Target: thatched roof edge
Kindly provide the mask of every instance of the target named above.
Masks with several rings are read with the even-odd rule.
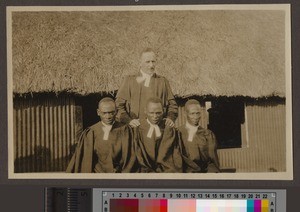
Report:
[[[146,47],[153,47],[157,53],[157,72],[168,79],[174,94],[180,96],[198,95],[227,96],[250,96],[254,98],[269,96],[285,97],[285,14],[281,11],[137,11],[110,12],[14,12],[12,18],[12,30],[13,92],[20,94],[39,92],[67,92],[82,95],[105,92],[111,92],[118,89],[125,75],[137,73],[139,65],[139,53]]]

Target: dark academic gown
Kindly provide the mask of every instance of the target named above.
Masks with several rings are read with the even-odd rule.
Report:
[[[179,144],[181,153],[183,160],[183,172],[191,173],[196,172],[207,173],[205,172],[215,173],[220,172],[219,165],[219,161],[216,148],[216,140],[214,134],[209,130],[207,130],[199,126],[198,130],[194,136],[192,142],[188,141],[188,132],[185,125],[178,128],[180,135],[179,133],[180,140]]]
[[[139,163],[140,167],[140,171],[143,173],[157,172],[158,173],[164,172],[171,173],[182,172],[182,160],[179,149],[178,142],[178,132],[173,128],[166,126],[164,122],[162,122],[158,125],[161,131],[161,136],[157,138],[154,131],[151,138],[148,138],[147,136],[150,126],[145,119],[143,119],[140,126],[134,129],[135,131],[135,148],[137,159]]]
[[[118,110],[118,114],[117,116],[119,120],[124,123],[129,123],[133,119],[145,119],[144,109],[145,109],[147,99],[151,97],[156,97],[162,100],[164,111],[164,116],[169,118],[174,121],[175,121],[178,115],[178,107],[176,103],[175,99],[170,87],[168,80],[165,78],[154,73],[150,81],[149,87],[144,86],[144,82],[138,83],[136,78],[142,75],[140,74],[127,76],[124,80],[118,91],[116,98],[116,103]]]
[[[94,125],[86,129],[82,134],[80,138],[75,152],[67,168],[66,172],[73,173],[118,173],[125,172],[123,173],[135,172],[137,167],[136,158],[134,153],[133,140],[133,136],[131,128],[123,125],[118,122],[114,123],[111,130],[109,134],[108,140],[103,140],[104,133],[102,129],[103,125],[100,121]]]

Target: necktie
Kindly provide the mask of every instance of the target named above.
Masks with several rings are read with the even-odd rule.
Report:
[[[161,132],[159,126],[157,125],[152,124],[147,118],[147,121],[150,126],[149,131],[148,129],[147,137],[150,138],[151,138],[154,131],[155,131],[155,133],[156,137],[160,137],[161,136]]]
[[[192,142],[195,135],[198,129],[198,126],[193,126],[187,122],[186,123],[186,128],[188,132],[188,141],[191,142]]]

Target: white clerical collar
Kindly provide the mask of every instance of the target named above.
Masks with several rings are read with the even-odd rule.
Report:
[[[191,129],[198,130],[199,125],[196,126],[192,125],[187,121],[186,122],[186,128]]]
[[[115,122],[114,122],[110,125],[111,124],[107,124],[101,121],[101,122],[103,126],[108,128],[112,128],[112,127]]]
[[[156,137],[160,137],[161,136],[161,132],[159,126],[155,124],[152,124],[147,118],[147,122],[150,126],[149,131],[148,129],[147,137],[150,138],[151,138],[154,131],[155,131],[155,133]]]
[[[112,128],[113,123],[112,125],[105,124],[104,122],[101,122],[103,126],[102,129],[104,133],[103,138],[103,140],[108,140],[109,134]]]
[[[152,77],[154,73],[150,74],[146,73],[141,70],[140,71],[140,72],[142,76],[137,79],[139,83],[144,82],[144,86],[147,87],[149,87],[151,78]]]
[[[186,128],[188,132],[188,141],[191,142],[192,142],[195,135],[198,129],[199,125],[195,126],[191,125],[187,120],[186,122]]]

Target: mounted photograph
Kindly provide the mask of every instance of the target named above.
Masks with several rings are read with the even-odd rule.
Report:
[[[130,6],[26,7],[19,6],[7,7],[8,139],[8,179],[179,179],[210,180],[232,179],[241,180],[293,180],[292,131],[291,37],[290,4],[232,5],[223,5]]]

